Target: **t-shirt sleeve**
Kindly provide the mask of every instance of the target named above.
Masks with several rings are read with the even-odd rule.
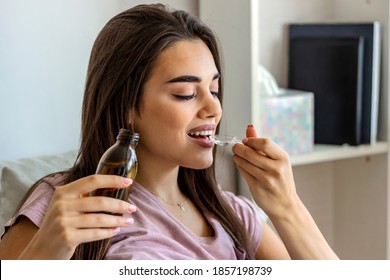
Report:
[[[30,220],[38,227],[40,227],[46,214],[48,208],[52,197],[54,192],[54,188],[52,184],[48,181],[44,179],[35,189],[27,199],[22,206],[18,212],[10,219],[6,222],[5,227],[5,232],[17,221],[19,217],[24,216]]]
[[[232,193],[233,192],[223,191],[223,193],[228,202],[231,206],[238,216],[242,221],[250,239],[253,245],[254,254],[255,253],[261,240],[263,231],[262,220],[260,213],[253,203],[247,198],[243,196],[238,196]]]

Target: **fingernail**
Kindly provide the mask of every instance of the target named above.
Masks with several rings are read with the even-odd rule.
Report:
[[[123,178],[123,180],[124,184],[129,185],[132,183],[132,179],[128,178]]]
[[[245,144],[248,142],[248,138],[244,138],[243,140],[242,138],[242,143]]]
[[[114,227],[114,233],[116,234],[120,232],[120,227],[116,227],[115,229]]]
[[[254,124],[250,124],[246,127],[251,128],[255,127],[252,125]]]
[[[134,219],[132,218],[126,218],[125,220],[125,224],[128,225],[133,224],[134,223]]]
[[[136,211],[136,207],[134,205],[130,204],[128,208],[130,214],[131,213],[132,213]]]

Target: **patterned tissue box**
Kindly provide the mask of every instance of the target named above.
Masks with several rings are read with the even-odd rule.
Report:
[[[291,155],[306,153],[312,151],[314,140],[314,95],[310,92],[282,89],[280,94],[273,96],[260,96],[260,128],[259,135],[271,139]]]

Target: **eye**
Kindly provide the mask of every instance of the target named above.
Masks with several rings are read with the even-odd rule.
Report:
[[[220,97],[220,92],[216,91],[218,92],[213,91],[215,92],[211,91],[211,94],[216,97]]]
[[[193,95],[182,95],[172,94],[176,99],[184,101],[190,100],[196,97],[196,93],[191,94]]]

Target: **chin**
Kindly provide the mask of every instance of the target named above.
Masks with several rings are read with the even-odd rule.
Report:
[[[191,162],[190,164],[186,165],[181,165],[184,167],[196,170],[201,170],[209,168],[213,164],[213,160],[209,160],[211,161],[195,162]]]

